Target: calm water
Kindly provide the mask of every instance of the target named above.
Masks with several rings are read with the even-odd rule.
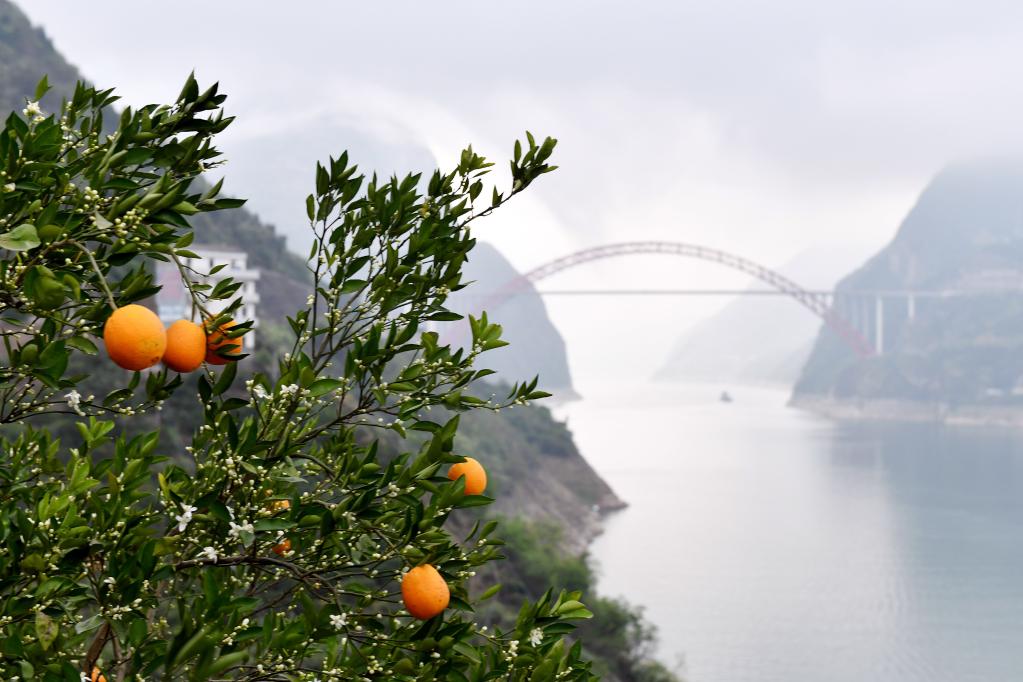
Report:
[[[668,664],[682,662],[688,682],[995,682],[1023,680],[1023,436],[1009,432],[916,425],[841,425],[784,407],[786,392],[730,386],[735,403],[717,402],[721,387],[646,386],[626,391],[582,385],[586,400],[561,409],[586,457],[631,507],[611,517],[592,550],[601,572],[601,590],[644,606],[660,633],[659,657]]]

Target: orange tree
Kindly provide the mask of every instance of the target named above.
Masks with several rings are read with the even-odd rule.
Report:
[[[444,345],[424,324],[458,318],[444,306],[448,294],[463,287],[461,268],[474,243],[469,224],[498,207],[547,171],[554,140],[516,142],[509,189],[483,194],[483,177],[492,166],[468,148],[453,171],[381,181],[362,177],[344,155],[318,166],[306,210],[315,238],[309,259],[312,294],[288,322],[293,339],[274,372],[254,373],[214,347],[241,339],[252,323],[234,319],[239,285],[227,278],[212,287],[188,272],[191,215],[239,205],[196,179],[220,160],[212,138],[229,124],[216,85],[202,92],[191,76],[174,105],[125,109],[114,124],[102,121],[116,97],[82,85],[52,116],[38,102],[47,90],[45,80],[23,110],[8,117],[0,137],[0,327],[3,338],[0,488],[0,669],[3,679],[68,680],[353,680],[357,679],[534,680],[591,678],[578,646],[564,641],[573,620],[590,616],[575,593],[547,594],[502,631],[476,625],[467,586],[475,568],[499,557],[492,523],[456,539],[443,528],[449,516],[490,499],[465,492],[465,477],[448,480],[447,468],[463,460],[455,448],[459,411],[497,408],[544,396],[532,382],[516,385],[503,402],[484,401],[467,390],[489,371],[473,367],[479,355],[502,344],[499,325],[471,318],[472,344],[467,350]],[[162,453],[158,433],[135,433],[131,421],[184,386],[180,375],[161,366],[121,374],[120,386],[103,396],[81,394],[89,382],[74,356],[92,355],[105,364],[101,333],[110,315],[156,293],[150,266],[157,260],[177,262],[208,333],[219,335],[198,379],[197,406],[204,416],[185,453]],[[32,422],[46,415],[77,422],[76,442],[59,442]],[[407,446],[384,458],[379,445],[383,436]],[[131,344],[132,324],[119,326],[118,345]],[[221,314],[208,313],[209,301],[220,301]]]

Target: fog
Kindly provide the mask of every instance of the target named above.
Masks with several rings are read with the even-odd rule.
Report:
[[[842,245],[865,258],[887,241],[929,177],[952,159],[1020,148],[1023,101],[1023,6],[1015,2],[581,2],[525,2],[502,6],[476,2],[300,3],[178,1],[173,4],[31,0],[21,5],[86,76],[102,86],[116,86],[130,103],[168,100],[193,67],[201,81],[220,80],[238,121],[224,137],[229,191],[250,198],[250,207],[279,226],[296,247],[302,240],[302,205],[315,159],[350,147],[365,167],[386,173],[451,161],[467,142],[502,162],[524,129],[559,137],[558,170],[477,232],[523,269],[582,247],[627,239],[668,239],[708,244],[776,266],[819,244]],[[630,300],[551,299],[551,312],[568,341],[575,372],[650,372],[658,367],[676,335],[726,302],[722,299]],[[746,278],[705,264],[642,257],[587,266],[551,281],[559,288],[604,286],[733,288],[745,286]],[[631,344],[639,353],[618,352]]]

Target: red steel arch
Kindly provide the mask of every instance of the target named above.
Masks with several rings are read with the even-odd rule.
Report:
[[[565,270],[593,261],[638,254],[664,254],[697,259],[716,263],[747,274],[796,300],[816,315],[861,357],[866,357],[874,354],[873,346],[848,319],[833,308],[825,296],[813,293],[777,272],[745,258],[717,249],[689,243],[654,241],[635,241],[609,244],[585,249],[551,261],[533,269],[514,279],[509,281],[488,298],[484,308],[496,308],[528,284],[534,283]]]

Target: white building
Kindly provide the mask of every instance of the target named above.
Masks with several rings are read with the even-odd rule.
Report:
[[[224,309],[231,300],[240,296],[243,305],[235,315],[237,321],[252,321],[255,329],[259,324],[257,308],[260,298],[256,287],[260,274],[258,269],[248,269],[246,252],[218,246],[193,246],[190,250],[197,254],[198,258],[181,259],[192,281],[215,285],[226,277],[243,284],[235,295],[226,301],[211,301],[208,305],[209,312],[216,314]],[[157,284],[162,287],[156,298],[159,317],[166,325],[183,318],[199,322],[198,310],[193,316],[192,300],[181,280],[176,264],[159,262],[157,269]],[[255,331],[248,333],[245,338],[246,353],[255,348]],[[209,274],[214,268],[221,265],[225,266],[216,273]]]

